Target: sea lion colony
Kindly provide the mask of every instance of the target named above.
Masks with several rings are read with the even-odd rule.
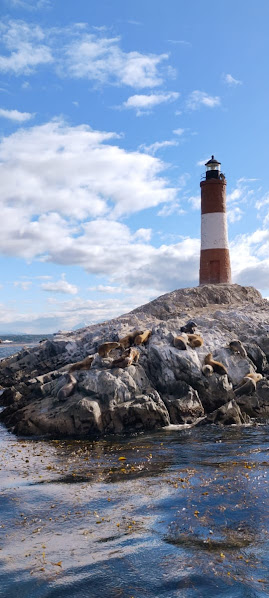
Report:
[[[105,342],[98,346],[97,351],[100,358],[107,358],[111,353],[120,352],[120,355],[115,356],[111,364],[111,368],[125,368],[137,363],[140,356],[140,350],[133,347],[147,344],[152,332],[151,330],[134,330],[122,338],[115,342]],[[198,324],[192,321],[180,328],[181,334],[173,338],[173,346],[180,350],[185,350],[189,347],[192,349],[202,347],[204,343],[202,336],[195,333]],[[77,379],[70,373],[78,371],[90,369],[94,360],[96,355],[89,355],[83,360],[71,365],[66,376],[66,382],[62,388],[58,391],[58,398],[64,400],[72,394],[77,384]],[[254,372],[249,372],[235,388],[236,397],[245,394],[250,394],[256,390],[256,383],[264,378],[260,373]],[[202,367],[202,373],[207,377],[211,376],[215,373],[221,376],[228,375],[228,370],[222,363],[213,359],[212,353],[208,353],[204,359],[204,364]],[[229,347],[232,352],[240,354],[243,357],[247,357],[247,352],[240,340],[234,339],[229,343]]]

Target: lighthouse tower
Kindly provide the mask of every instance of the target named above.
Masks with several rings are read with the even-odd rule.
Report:
[[[201,192],[201,242],[200,265],[200,285],[211,283],[231,283],[231,272],[227,228],[226,201],[226,182],[225,177],[220,170],[220,163],[213,157],[205,164],[206,168],[206,178],[200,182]]]

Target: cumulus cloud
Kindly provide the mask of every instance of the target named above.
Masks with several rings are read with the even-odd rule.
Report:
[[[123,84],[132,87],[140,88],[160,86],[163,82],[163,77],[160,67],[162,63],[168,59],[168,54],[143,54],[137,51],[125,52],[120,48],[120,37],[101,37],[92,33],[85,32],[66,45],[65,54],[62,59],[62,66],[67,73],[73,77],[78,78],[85,78],[102,83],[118,85]]]
[[[245,285],[253,285],[260,289],[269,289],[269,230],[258,229],[249,235],[245,234],[237,236],[230,244],[231,257],[233,277],[234,282]]]
[[[221,104],[220,98],[217,96],[211,96],[205,92],[198,90],[194,90],[189,96],[187,100],[187,108],[191,110],[196,110],[200,108],[201,106],[205,106],[211,108],[218,106]]]
[[[128,100],[123,103],[123,107],[127,109],[135,109],[137,115],[145,114],[152,108],[158,105],[174,101],[181,95],[177,92],[160,92],[153,94],[146,95],[138,94],[134,95],[128,98]]]
[[[242,85],[242,81],[239,80],[234,78],[231,74],[225,74],[224,73],[223,78],[224,83],[228,85],[229,86],[235,86]]]
[[[33,73],[39,65],[46,64],[53,62],[53,58],[50,48],[44,41],[45,36],[41,28],[36,25],[30,25],[22,21],[11,21],[0,23],[0,33],[2,37],[2,42],[8,54],[0,54],[0,72],[7,73],[12,73],[16,75]]]
[[[0,117],[8,119],[13,121],[20,122],[24,122],[34,117],[34,114],[29,113],[25,112],[20,112],[17,110],[9,110],[1,108],[0,109]]]
[[[162,84],[167,76],[174,76],[174,70],[165,64],[170,55],[145,53],[135,51],[126,52],[122,49],[120,37],[110,37],[105,33],[106,28],[101,27],[89,32],[89,28],[86,23],[77,23],[68,27],[49,29],[42,28],[37,25],[29,24],[22,20],[5,20],[0,25],[0,31],[3,50],[0,56],[0,72],[18,75],[32,74],[36,71],[38,66],[51,64],[59,75],[79,79],[87,79],[99,84],[124,85],[138,89],[153,88]],[[20,7],[37,9],[45,5],[43,0],[36,2],[25,0],[12,0]]]
[[[176,190],[168,186],[167,181],[160,175],[165,166],[159,159],[144,153],[126,151],[107,142],[118,137],[113,133],[94,131],[87,125],[72,127],[61,121],[53,121],[43,125],[20,130],[8,137],[3,138],[0,144],[0,161],[2,216],[6,223],[7,236],[5,253],[8,253],[11,245],[17,248],[31,244],[27,251],[34,255],[38,245],[43,253],[42,244],[53,233],[57,234],[57,241],[59,245],[68,232],[77,233],[75,223],[86,218],[99,218],[112,213],[116,216],[133,213],[175,199]]]
[[[57,281],[44,283],[41,285],[41,289],[48,292],[59,293],[69,294],[74,295],[78,293],[78,288],[74,285],[70,283],[67,282],[65,278],[65,274],[62,274],[61,279]]]

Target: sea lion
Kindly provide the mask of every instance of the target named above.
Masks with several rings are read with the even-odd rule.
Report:
[[[187,334],[186,333],[182,333],[182,335],[177,336],[173,338],[173,342],[174,346],[175,347],[181,350],[187,350],[188,338]]]
[[[189,344],[191,348],[195,348],[200,347],[203,345],[203,340],[201,336],[196,334],[188,334],[188,344]]]
[[[119,344],[120,344],[122,348],[128,348],[134,344],[135,337],[139,335],[143,334],[143,330],[136,330],[131,333],[130,333],[121,339],[119,339]]]
[[[253,380],[256,383],[261,380],[263,379],[263,375],[259,373],[255,372],[249,372],[245,377],[245,378],[249,378]]]
[[[213,372],[213,367],[211,365],[207,364],[202,367],[202,373],[207,377],[208,377],[212,376]]]
[[[213,371],[219,374],[219,375],[223,375],[228,374],[228,372],[226,368],[222,363],[217,361],[212,358],[212,353],[209,353],[209,354],[205,356],[204,363],[206,365],[211,365],[213,369]]]
[[[229,344],[229,347],[233,352],[238,353],[243,357],[245,358],[247,357],[247,353],[246,350],[242,344],[240,340],[233,339]]]
[[[59,390],[57,394],[57,398],[59,401],[63,401],[72,394],[77,383],[77,382],[76,378],[71,374],[69,372],[66,376],[66,384]]]
[[[91,356],[88,356],[81,361],[75,363],[71,365],[71,366],[69,369],[69,373],[76,371],[82,370],[86,370],[90,369],[92,363],[94,359],[94,355],[89,355]]]
[[[98,354],[102,357],[106,358],[113,349],[120,348],[121,346],[119,342],[105,342],[98,347]]]
[[[244,377],[240,385],[234,391],[235,396],[239,396],[252,394],[256,389],[256,382],[252,378],[245,376],[247,377]]]
[[[129,348],[123,352],[122,356],[118,358],[113,360],[111,367],[125,368],[126,367],[131,366],[133,362],[136,363],[138,362],[140,355],[139,349]]]
[[[146,330],[142,333],[137,335],[134,340],[134,345],[138,345],[145,344],[148,340],[151,335],[152,331],[150,330]]]
[[[193,321],[189,321],[186,325],[182,326],[180,329],[181,332],[193,334],[196,328],[197,328],[197,324]]]

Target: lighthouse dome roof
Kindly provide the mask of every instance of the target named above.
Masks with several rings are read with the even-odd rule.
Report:
[[[214,155],[212,155],[211,159],[206,162],[205,164],[206,166],[221,164],[220,162],[215,159]]]

